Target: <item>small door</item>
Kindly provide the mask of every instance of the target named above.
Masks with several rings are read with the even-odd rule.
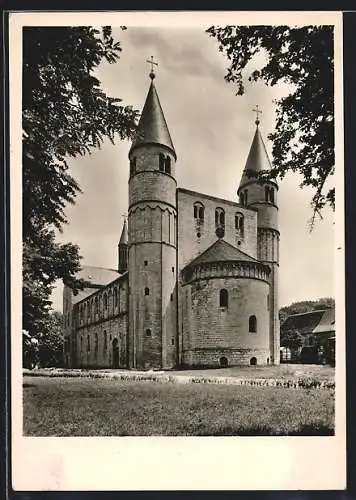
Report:
[[[114,338],[112,342],[113,354],[113,368],[119,368],[119,350],[118,339],[116,338]]]

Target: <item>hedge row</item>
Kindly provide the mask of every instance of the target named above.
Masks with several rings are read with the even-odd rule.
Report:
[[[310,389],[314,388],[335,389],[335,384],[334,380],[323,380],[313,377],[300,377],[293,379],[253,378],[247,378],[208,376],[175,375],[159,372],[109,372],[92,370],[70,369],[72,370],[58,369],[52,369],[48,370],[42,369],[37,369],[33,370],[24,370],[24,375],[31,376],[62,377],[67,378],[74,377],[99,378],[128,381],[149,381],[163,383],[196,383],[215,384],[238,385],[274,387],[295,388]]]

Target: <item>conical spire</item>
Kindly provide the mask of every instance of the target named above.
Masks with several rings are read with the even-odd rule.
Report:
[[[121,235],[119,242],[119,245],[127,245],[128,243],[128,237],[127,222],[125,217],[124,222],[124,223]]]
[[[154,83],[155,75],[152,70],[150,74],[151,82],[150,87],[148,92],[143,110],[139,121],[137,135],[132,144],[130,152],[134,149],[141,145],[150,144],[157,144],[165,146],[171,150],[176,158],[176,155],[171,137],[168,128],[158,96]]]
[[[127,271],[128,265],[128,234],[126,216],[124,219],[124,223],[120,239],[118,246],[118,271],[119,273],[123,273]]]
[[[259,127],[259,121],[257,118],[256,122],[256,130],[249,153],[243,173],[241,179],[239,189],[245,185],[253,181],[253,172],[257,173],[271,169],[271,164],[267,152]]]

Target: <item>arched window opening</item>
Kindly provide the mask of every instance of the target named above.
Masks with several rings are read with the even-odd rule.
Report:
[[[244,191],[244,205],[247,206],[248,202],[248,191],[246,188]]]
[[[215,211],[215,223],[216,227],[224,227],[225,225],[225,212],[222,208],[218,207]]]
[[[273,188],[269,186],[265,186],[265,200],[266,202],[274,204],[274,190]]]
[[[103,350],[104,355],[107,351],[107,333],[105,329],[104,331],[104,335]]]
[[[118,303],[118,292],[117,287],[114,287],[114,293],[113,291],[114,299],[114,307],[117,307]]]
[[[265,186],[265,201],[268,202],[269,202],[270,197],[269,192],[269,186]]]
[[[224,226],[225,224],[225,214],[226,213],[222,212],[220,214],[220,226]]]
[[[235,216],[235,228],[243,237],[244,229],[244,217],[242,213],[237,213]]]
[[[130,161],[130,174],[131,176],[135,175],[136,171],[136,157],[133,157]]]
[[[274,203],[274,190],[272,187],[270,190],[270,201],[273,205]]]
[[[194,205],[194,217],[197,221],[199,224],[203,223],[204,219],[204,207],[200,202],[196,202]]]
[[[151,329],[149,328],[147,328],[146,331],[146,337],[151,337],[152,335]]]
[[[243,206],[245,205],[244,200],[244,193],[242,192],[240,192],[239,196],[240,200],[240,204]]]
[[[107,295],[105,292],[103,296],[103,301],[104,309],[107,310],[108,304],[108,300]]]
[[[165,159],[164,154],[160,153],[159,153],[159,170],[163,172],[164,172],[165,168]]]
[[[97,355],[98,351],[98,334],[99,333],[95,332],[95,348],[94,346],[95,355]]]
[[[165,161],[165,172],[169,174],[171,174],[171,158],[168,156],[166,156]]]
[[[256,333],[257,331],[257,319],[255,315],[253,315],[249,317],[249,332],[252,333]]]
[[[88,335],[87,338],[87,350],[89,354],[90,351],[90,335]]]
[[[228,291],[226,289],[222,289],[221,291],[220,289],[220,307],[228,308]]]
[[[83,336],[81,336],[80,341],[80,345],[81,347],[80,348],[82,353],[83,351]]]
[[[145,296],[148,296],[150,293],[150,291],[148,287],[145,287],[144,294],[145,292]]]
[[[257,361],[256,357],[252,357],[250,360],[250,365],[253,366],[257,365]]]

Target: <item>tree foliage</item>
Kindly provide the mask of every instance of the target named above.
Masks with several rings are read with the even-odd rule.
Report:
[[[316,310],[321,310],[329,308],[335,308],[335,300],[330,297],[325,297],[317,300],[311,301],[303,301],[295,302],[287,306],[280,308],[279,315],[279,319],[281,324],[286,320],[289,315],[310,312]]]
[[[63,314],[57,311],[53,311],[48,314],[45,319],[46,325],[41,331],[36,333],[32,336],[27,333],[27,331],[23,331],[23,363],[24,367],[33,368],[34,366],[43,367],[55,367],[62,366],[63,362],[63,343],[64,335]]]
[[[288,171],[298,172],[304,177],[300,187],[309,186],[314,190],[311,204],[313,208],[313,219],[327,204],[334,208],[335,195],[334,188],[329,186],[327,180],[334,172],[334,96],[333,73],[333,26],[316,26],[293,27],[285,26],[242,26],[210,27],[206,33],[217,39],[220,51],[224,53],[231,63],[224,78],[235,86],[237,96],[245,93],[244,70],[255,55],[262,52],[266,55],[266,63],[260,70],[254,70],[247,79],[252,82],[260,80],[272,86],[280,82],[292,84],[293,89],[290,94],[276,101],[276,130],[268,136],[273,142],[273,168],[269,173],[265,172],[260,175],[261,180],[283,178]]]
[[[297,350],[298,348],[302,346],[303,342],[303,340],[302,336],[299,332],[295,331],[289,331],[285,332],[281,332],[281,346],[289,348],[293,351]]]
[[[59,278],[75,287],[82,287],[84,283],[75,279],[75,274],[80,268],[79,248],[72,244],[58,244],[55,240],[55,229],[60,230],[66,222],[65,207],[74,201],[81,188],[69,170],[69,160],[89,153],[100,146],[107,137],[112,143],[117,136],[122,139],[130,138],[136,129],[137,112],[130,106],[123,106],[120,99],[110,97],[102,90],[100,82],[94,75],[95,70],[101,62],[116,63],[121,50],[120,43],[113,39],[110,26],[99,30],[89,27],[25,27],[23,31],[23,114],[22,118],[23,142],[23,327],[31,332],[46,328],[46,317],[50,308],[50,296],[54,282]]]

